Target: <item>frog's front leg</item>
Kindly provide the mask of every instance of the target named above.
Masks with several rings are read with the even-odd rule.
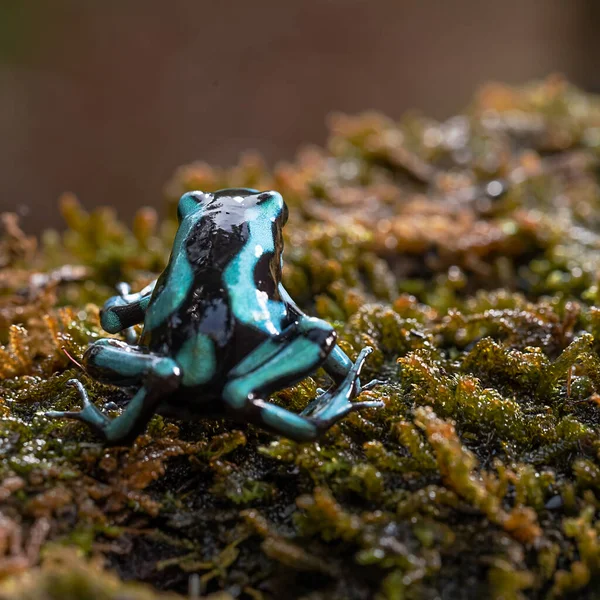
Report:
[[[124,283],[119,284],[117,288],[121,295],[112,297],[105,303],[100,313],[101,323],[103,329],[109,333],[118,333],[139,323],[144,320],[145,313],[157,282],[155,280],[138,293],[131,294],[128,285]]]
[[[372,351],[367,348],[363,350],[342,381],[333,392],[323,395],[318,407],[311,403],[312,410],[298,415],[278,406],[270,404],[266,401],[270,393],[298,382],[312,373],[324,362],[335,347],[336,335],[332,328],[323,321],[306,317],[278,338],[267,340],[252,353],[231,373],[223,391],[224,401],[234,413],[296,441],[309,441],[315,439],[337,421],[354,409],[381,406],[379,402],[352,403],[359,386],[359,373],[366,357]]]
[[[76,380],[70,380],[70,385],[74,385],[78,390],[83,402],[83,409],[78,412],[49,411],[45,415],[56,418],[70,418],[84,422],[109,444],[114,445],[125,444],[134,440],[143,430],[163,399],[176,390],[180,383],[181,373],[179,366],[170,358],[150,353],[115,340],[103,339],[92,344],[84,356],[84,362],[88,370],[94,377],[117,384],[128,385],[137,380],[143,384],[120,416],[114,419],[110,419],[91,403],[82,384]]]

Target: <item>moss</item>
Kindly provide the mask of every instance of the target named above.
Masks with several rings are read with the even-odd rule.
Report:
[[[257,155],[247,153],[236,167],[218,170],[200,162],[181,167],[166,185],[167,209],[163,219],[143,208],[129,228],[110,207],[87,213],[72,195],[59,202],[67,227],[65,233],[45,232],[39,240],[20,231],[16,215],[3,215],[0,256],[0,598],[166,598],[166,592],[214,594],[214,598],[324,598],[355,599],[592,597],[600,579],[600,425],[600,281],[600,181],[600,100],[554,77],[516,89],[495,83],[482,89],[465,112],[442,123],[415,113],[396,122],[381,115],[333,116],[327,148],[302,151],[294,162],[269,169]],[[121,412],[128,393],[85,377],[76,364],[89,342],[102,336],[97,310],[121,279],[140,289],[164,267],[175,228],[175,201],[183,191],[237,186],[278,189],[289,203],[291,218],[286,228],[285,283],[302,308],[333,323],[343,348],[353,357],[367,344],[374,347],[364,374],[386,382],[362,397],[382,400],[385,407],[351,414],[314,444],[297,444],[250,427],[215,419],[183,423],[157,417],[131,447],[104,449],[89,431],[77,423],[48,420],[42,413],[49,408],[70,409],[80,401],[64,383],[75,375],[84,381],[94,401],[108,412]],[[325,380],[320,374],[274,396],[272,401],[297,411],[307,404]]]
[[[149,587],[137,584],[124,584],[115,576],[104,571],[98,562],[86,563],[75,551],[61,550],[54,548],[44,559],[41,566],[28,572],[19,578],[7,579],[0,584],[0,598],[10,600],[17,598],[24,600],[79,600],[85,598],[96,598],[100,600],[117,600],[121,598],[127,598],[131,600],[175,600],[182,597],[174,594],[153,592]]]

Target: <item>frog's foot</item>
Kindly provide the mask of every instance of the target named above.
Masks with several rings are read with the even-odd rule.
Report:
[[[138,381],[141,386],[131,400],[122,414],[113,419],[106,416],[92,404],[82,384],[76,380],[70,380],[68,384],[76,387],[83,401],[83,409],[77,412],[53,411],[46,413],[48,417],[76,419],[89,425],[106,443],[114,445],[129,443],[139,435],[152,417],[161,401],[177,389],[181,379],[181,371],[178,365],[170,358],[143,351],[113,339],[99,340],[86,351],[85,363],[94,376],[100,376],[104,380],[123,384]]]
[[[303,410],[300,415],[311,419],[320,430],[325,430],[353,410],[359,410],[367,408],[378,408],[384,405],[381,401],[354,402],[351,400],[363,390],[370,389],[381,382],[377,380],[373,380],[361,388],[359,378],[360,372],[368,355],[372,352],[372,348],[366,346],[361,352],[344,379],[338,386],[318,397]]]
[[[104,430],[111,420],[98,409],[90,400],[86,390],[79,380],[75,379],[71,379],[67,381],[67,385],[71,387],[75,387],[83,403],[83,407],[81,411],[46,411],[45,416],[52,418],[64,418],[76,420],[86,423],[97,434],[105,438]]]

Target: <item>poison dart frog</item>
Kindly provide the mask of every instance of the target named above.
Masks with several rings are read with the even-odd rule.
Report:
[[[336,334],[330,323],[304,314],[282,285],[283,228],[288,218],[288,208],[279,192],[244,189],[225,189],[211,193],[197,191],[185,193],[178,202],[178,228],[167,267],[157,280],[139,293],[129,293],[129,286],[121,286],[122,293],[107,300],[100,314],[102,328],[113,335],[142,322],[144,327],[137,345],[112,338],[99,339],[89,346],[81,361],[86,372],[95,379],[120,386],[138,388],[121,415],[111,419],[92,404],[80,380],[69,380],[69,385],[76,387],[84,405],[80,412],[49,411],[48,417],[77,419],[89,425],[108,445],[128,444],[143,431],[154,413],[182,419],[218,414],[258,426],[297,441],[312,441],[352,410],[383,405],[377,401],[353,402],[360,392],[381,383],[375,379],[362,387],[358,376],[371,348],[363,348],[354,364],[336,343]],[[267,401],[272,393],[295,384],[314,373],[321,366],[334,382],[329,391],[318,390],[318,395],[299,415]]]

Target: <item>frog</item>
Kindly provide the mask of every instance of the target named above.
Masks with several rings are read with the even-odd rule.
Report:
[[[283,257],[283,229],[288,219],[288,208],[280,192],[241,188],[228,188],[212,192],[190,191],[183,194],[176,205],[178,226],[167,266],[157,279],[135,294],[126,283],[118,285],[118,294],[107,300],[100,312],[100,324],[108,334],[124,334],[126,340],[105,336],[87,346],[80,363],[86,375],[96,380],[133,391],[124,411],[113,419],[93,404],[83,383],[75,377],[66,382],[77,390],[82,406],[80,411],[46,411],[46,417],[76,419],[90,427],[106,445],[129,445],[143,432],[155,414],[186,421],[204,417],[228,417],[240,423],[247,423],[298,442],[312,442],[351,411],[383,407],[382,401],[356,399],[362,392],[383,383],[376,378],[361,386],[360,372],[372,347],[362,348],[353,362],[339,345],[334,327],[324,320],[305,314],[282,285]],[[317,388],[314,399],[299,414],[270,401],[271,395],[313,376],[320,367],[332,382],[328,389]],[[140,336],[132,335],[135,326],[142,324]]]

